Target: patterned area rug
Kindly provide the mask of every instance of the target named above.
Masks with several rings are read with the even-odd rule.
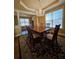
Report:
[[[46,56],[38,56],[40,57],[34,56],[36,55],[31,56],[30,50],[27,44],[26,45],[27,36],[21,36],[20,39],[20,43],[21,53],[22,59],[57,59],[57,58],[53,56],[52,58],[49,54],[49,56],[44,55]],[[66,59],[63,57],[61,58],[61,57],[58,59]]]

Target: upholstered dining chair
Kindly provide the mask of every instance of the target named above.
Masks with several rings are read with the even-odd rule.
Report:
[[[58,32],[60,28],[60,24],[58,25],[56,25],[53,33],[49,32],[46,34],[45,40],[46,42],[45,43],[46,47],[45,47],[47,50],[47,52],[45,53],[56,56],[57,58],[58,59],[58,54],[59,54],[61,50],[61,46],[59,44],[57,40]],[[48,36],[48,37],[47,38],[47,36]]]
[[[37,34],[38,36],[38,34],[31,29],[32,28],[27,27],[28,35],[28,40],[29,38],[28,43],[28,45],[32,54],[39,54],[39,49],[41,48],[40,41],[39,37],[37,36],[38,37],[33,36]]]
[[[52,45],[53,53],[57,58],[58,59],[59,59],[60,56],[62,58],[60,59],[65,58],[64,56],[64,51],[60,48],[62,47],[58,42],[57,38],[60,27],[60,23],[59,25],[56,25],[54,31],[52,41]]]

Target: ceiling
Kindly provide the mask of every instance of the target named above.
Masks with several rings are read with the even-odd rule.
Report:
[[[52,3],[56,1],[57,0],[22,0],[23,3],[30,8],[37,9],[41,9]]]
[[[27,12],[36,13],[37,10],[39,14],[39,12],[43,13],[39,10],[42,10],[43,12],[43,10],[48,8],[58,3],[60,2],[58,1],[64,2],[64,0],[14,0],[14,8],[15,10],[19,10]]]

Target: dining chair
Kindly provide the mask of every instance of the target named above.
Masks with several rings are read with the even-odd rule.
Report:
[[[28,45],[32,54],[41,55],[39,54],[39,49],[41,48],[41,45],[40,45],[40,39],[38,33],[34,32],[31,28],[27,27],[27,31],[28,31],[28,38],[29,40],[28,40]],[[36,35],[38,35],[37,37]],[[34,36],[35,35],[35,36]],[[36,37],[35,36],[36,36]]]
[[[55,54],[53,54],[57,56],[57,59],[59,59],[59,54],[63,56],[60,57],[64,58],[64,51],[61,49],[62,47],[58,42],[57,38],[60,27],[60,25],[56,25],[53,36],[52,41],[53,43],[52,44],[53,50]]]
[[[47,54],[53,55],[57,57],[57,59],[59,58],[58,54],[63,52],[60,51],[62,51],[61,48],[61,47],[57,40],[58,33],[60,28],[60,24],[58,25],[56,25],[53,33],[52,32],[48,32],[46,33],[45,42],[46,47],[45,47],[47,50]],[[50,37],[47,37],[48,36]]]

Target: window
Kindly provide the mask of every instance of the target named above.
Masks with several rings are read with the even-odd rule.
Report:
[[[22,26],[26,26],[27,25],[28,27],[29,23],[29,19],[25,18],[20,18],[20,25]]]
[[[29,26],[30,25],[29,20],[28,18],[20,18],[20,26],[22,26],[21,29],[21,35],[25,35],[29,33],[28,32],[25,27],[25,26]]]
[[[58,9],[60,10],[57,10],[52,13],[47,14],[45,15],[46,17],[46,28],[53,27],[55,27],[55,25],[61,24],[60,28],[62,28],[62,24],[63,14],[63,9]]]

